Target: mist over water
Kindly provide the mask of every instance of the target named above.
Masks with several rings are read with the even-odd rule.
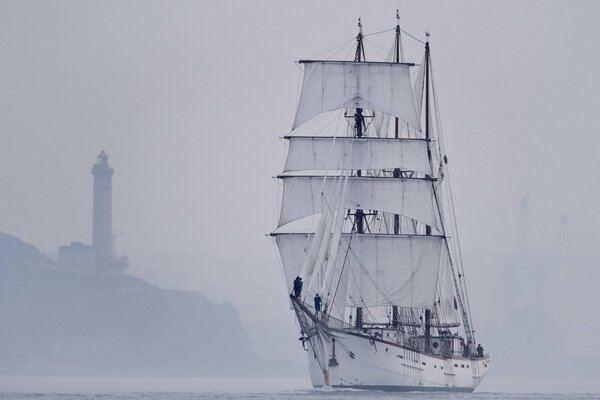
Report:
[[[17,377],[1,377],[0,382],[0,398],[20,399],[37,398],[59,400],[76,398],[89,399],[105,398],[117,400],[124,399],[174,399],[178,400],[197,399],[205,400],[220,399],[328,399],[332,400],[355,399],[399,399],[432,400],[444,399],[455,400],[471,399],[482,400],[560,400],[564,399],[583,400],[599,399],[598,395],[594,393],[598,386],[582,386],[580,391],[571,392],[563,390],[553,394],[552,389],[559,389],[549,382],[542,388],[520,392],[516,386],[511,392],[491,390],[467,394],[463,393],[418,393],[414,392],[396,393],[347,389],[309,389],[309,379],[291,379],[205,378],[80,378],[75,381],[71,378]]]

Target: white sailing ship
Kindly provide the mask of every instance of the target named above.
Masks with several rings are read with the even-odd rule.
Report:
[[[271,235],[276,242],[290,293],[290,303],[297,317],[301,333],[300,341],[307,352],[311,380],[314,387],[324,386],[387,390],[414,390],[473,391],[488,371],[490,359],[476,343],[470,312],[452,202],[446,157],[433,81],[428,34],[423,61],[419,64],[404,62],[401,30],[398,17],[394,45],[385,61],[366,61],[361,19],[353,61],[301,60],[303,79],[296,116],[291,133],[285,139],[289,147],[284,172],[279,177],[283,191],[278,227]]]

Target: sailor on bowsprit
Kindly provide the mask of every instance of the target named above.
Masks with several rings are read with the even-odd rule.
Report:
[[[300,298],[303,284],[302,279],[300,276],[298,276],[294,279],[293,284],[293,291],[294,295],[296,298]]]
[[[320,312],[321,308],[321,298],[318,293],[317,293],[314,298],[314,306],[317,314]]]

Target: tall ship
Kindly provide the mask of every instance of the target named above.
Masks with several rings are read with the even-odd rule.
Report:
[[[281,206],[278,227],[271,234],[277,246],[290,295],[290,305],[296,315],[300,331],[299,342],[307,352],[310,378],[314,387],[325,387],[409,391],[473,391],[489,370],[490,359],[476,339],[471,317],[448,173],[448,158],[445,151],[434,82],[428,33],[425,42],[408,35],[425,47],[421,63],[405,62],[402,40],[404,32],[397,14],[397,26],[386,31],[395,38],[387,56],[378,61],[367,59],[360,18],[358,35],[352,39],[351,60],[317,58],[300,60],[303,76],[296,115],[291,132],[286,136],[287,158],[283,171],[277,178],[282,188]]]

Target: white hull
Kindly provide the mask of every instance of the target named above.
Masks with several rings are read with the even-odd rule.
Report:
[[[350,333],[336,330],[329,339],[323,331],[318,333],[307,343],[309,368],[311,380],[314,387],[330,386],[335,387],[403,391],[453,391],[472,392],[487,372],[489,365],[489,358],[444,358],[415,351],[408,348]],[[337,364],[329,362],[334,353],[332,339],[335,338],[335,357]]]

